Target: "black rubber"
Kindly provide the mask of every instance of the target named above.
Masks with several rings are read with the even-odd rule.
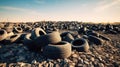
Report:
[[[24,30],[20,27],[14,27],[13,30],[14,33],[22,33],[23,31]]]
[[[68,33],[62,37],[62,41],[72,42],[70,41],[74,40],[74,36],[73,38],[72,34]]]
[[[1,41],[7,38],[7,33],[4,29],[0,29],[0,41]]]
[[[16,34],[12,35],[6,38],[6,40],[5,40],[7,44],[12,43],[20,43],[20,38],[21,34]]]
[[[50,44],[44,47],[43,51],[43,55],[49,58],[55,59],[60,58],[66,58],[70,56],[71,54],[71,44],[65,41],[60,41],[62,42],[59,42],[55,44]]]
[[[31,38],[31,34],[27,34],[24,39],[23,42],[24,45],[31,51],[41,52],[41,47],[38,45],[34,44],[34,42]]]
[[[41,35],[41,36],[36,38],[34,41],[34,42],[36,45],[40,45],[41,47],[45,46],[49,44],[52,44],[57,43],[61,41],[60,33],[56,31],[53,32],[45,35]]]
[[[98,33],[94,31],[87,31],[86,34],[89,35],[90,35],[94,36],[99,37],[99,33]]]
[[[31,36],[31,38],[34,39],[37,37],[39,37],[41,35],[45,35],[47,33],[41,28],[36,28],[32,31]]]
[[[90,35],[88,37],[89,42],[91,42],[97,45],[102,45],[104,41],[100,38]]]
[[[89,45],[87,41],[88,40],[86,40],[82,38],[77,38],[79,39],[76,39],[71,42],[72,46],[72,48],[80,52],[87,52],[89,49]]]
[[[105,36],[101,35],[99,35],[99,39],[100,38],[107,41],[111,41],[111,39]]]

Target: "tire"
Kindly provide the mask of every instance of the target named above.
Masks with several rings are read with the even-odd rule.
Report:
[[[27,34],[26,33],[22,33],[20,37],[20,41],[23,42],[25,37]]]
[[[14,33],[13,32],[9,32],[8,34],[7,32],[7,37],[14,35]]]
[[[87,41],[88,40],[86,40],[82,38],[77,38],[79,39],[76,39],[71,42],[72,46],[72,48],[80,52],[87,52],[89,49],[89,45]]]
[[[102,35],[99,35],[99,39],[100,38],[107,41],[111,41],[111,39]]]
[[[83,27],[78,30],[78,34],[85,34],[87,30],[87,28],[85,27]]]
[[[87,31],[86,33],[87,35],[91,35],[94,36],[99,37],[99,34],[97,32],[93,31]]]
[[[102,45],[103,44],[103,40],[100,38],[90,35],[88,37],[89,42],[91,42],[97,45]]]
[[[74,40],[74,37],[69,33],[66,34],[66,35],[62,37],[62,41],[72,42],[70,41]]]
[[[63,37],[67,35],[67,34],[71,32],[64,32],[59,35],[62,37]]]
[[[60,58],[68,58],[71,54],[71,44],[65,41],[60,41],[62,42],[59,42],[55,44],[50,44],[44,47],[43,51],[43,55],[49,58],[55,59]]]
[[[27,34],[24,38],[23,43],[30,51],[34,51],[38,52],[41,51],[41,47],[38,46],[34,44],[34,42],[31,38],[31,34]]]
[[[6,40],[5,40],[8,45],[10,42],[10,44],[13,43],[20,43],[20,38],[21,34],[15,34],[13,35],[12,35],[6,38]]]
[[[23,28],[24,31],[26,32],[30,32],[32,29],[33,28],[27,25],[26,24]]]
[[[7,36],[7,32],[3,29],[0,29],[0,41],[4,40],[4,38],[5,40]]]
[[[24,45],[29,46],[31,44],[33,44],[32,41],[31,37],[30,39],[31,35],[32,34],[27,34],[24,38],[23,43]]]
[[[14,27],[13,32],[16,33],[22,33],[23,31],[21,27]]]
[[[82,38],[87,39],[88,39],[88,36],[87,35],[83,35]]]
[[[52,44],[57,43],[61,41],[61,38],[59,32],[55,31],[54,32],[44,35],[41,36],[36,38],[34,41],[36,45],[40,45],[41,47],[45,46],[49,44]]]
[[[37,37],[39,37],[41,35],[45,35],[47,33],[41,28],[36,28],[32,31],[31,36],[31,38],[34,39]]]

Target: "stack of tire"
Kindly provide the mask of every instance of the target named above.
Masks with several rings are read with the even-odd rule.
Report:
[[[72,50],[76,50],[80,52],[88,52],[89,50],[89,45],[87,40],[83,38],[78,35],[73,34],[73,33],[68,32],[65,32],[61,33],[61,36],[63,41],[67,41],[67,42],[71,43],[72,49]]]
[[[46,55],[46,57],[55,59],[58,58],[66,58],[70,56],[71,54],[71,44],[69,42],[65,41],[61,41],[60,33],[58,31],[54,31],[50,33],[47,34],[43,29],[39,28],[35,28],[32,32],[31,34],[27,34],[25,37],[23,42],[24,44],[25,45],[31,50],[33,51],[42,52],[45,57]]]

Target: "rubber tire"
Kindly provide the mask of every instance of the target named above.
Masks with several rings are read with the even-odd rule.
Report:
[[[88,37],[89,42],[91,42],[97,45],[102,45],[104,41],[100,38],[90,35]]]
[[[72,42],[70,41],[74,40],[74,37],[69,33],[66,34],[66,35],[62,37],[62,41]]]
[[[22,33],[23,31],[21,27],[14,27],[13,32],[16,33]]]
[[[34,42],[31,38],[31,34],[27,34],[24,39],[23,42],[23,43],[30,51],[41,52],[41,47],[38,46],[34,44]]]
[[[14,33],[13,32],[9,32],[8,34],[7,32],[7,37],[14,35]]]
[[[78,30],[78,34],[85,34],[87,30],[87,28],[85,27],[83,27]]]
[[[21,34],[15,34],[13,35],[12,35],[6,38],[6,43],[8,44],[11,43],[9,44],[14,43],[20,43],[20,38]]]
[[[82,39],[84,38],[80,38],[76,39],[71,42],[72,46],[72,49],[74,49],[80,52],[87,52],[89,49],[89,45],[87,41],[88,40]]]
[[[0,41],[4,40],[4,38],[5,40],[7,36],[7,32],[3,29],[0,29]]]
[[[107,41],[111,41],[111,39],[102,35],[99,35],[99,39],[100,38]]]
[[[56,31],[53,32],[45,35],[43,35],[39,37],[38,37],[34,40],[35,44],[40,46],[43,47],[49,44],[52,44],[57,43],[61,41],[60,33]]]
[[[31,36],[31,38],[34,39],[37,37],[39,37],[41,35],[45,35],[47,33],[41,28],[36,28],[32,31]]]
[[[99,33],[98,33],[94,31],[87,31],[86,34],[89,35],[90,35],[94,36],[99,37]]]
[[[59,42],[55,44],[49,44],[49,45],[44,47],[43,51],[43,55],[49,58],[55,59],[60,58],[68,58],[71,54],[71,44],[70,43],[65,41],[60,41],[62,42]]]

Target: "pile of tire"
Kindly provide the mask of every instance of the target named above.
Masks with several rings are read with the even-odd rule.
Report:
[[[105,41],[111,41],[111,39],[96,32],[92,30],[88,30],[86,33],[86,37],[87,35],[86,39],[88,39],[88,41],[94,44],[99,45],[103,45]]]
[[[42,52],[45,57],[46,55],[46,57],[55,59],[60,58],[66,58],[70,56],[71,54],[71,44],[70,43],[66,41],[62,41],[61,38],[60,33],[58,31],[54,31],[50,33],[47,34],[43,29],[39,28],[35,28],[31,33],[26,35],[24,39],[23,44],[27,46],[29,50],[38,52]]]

